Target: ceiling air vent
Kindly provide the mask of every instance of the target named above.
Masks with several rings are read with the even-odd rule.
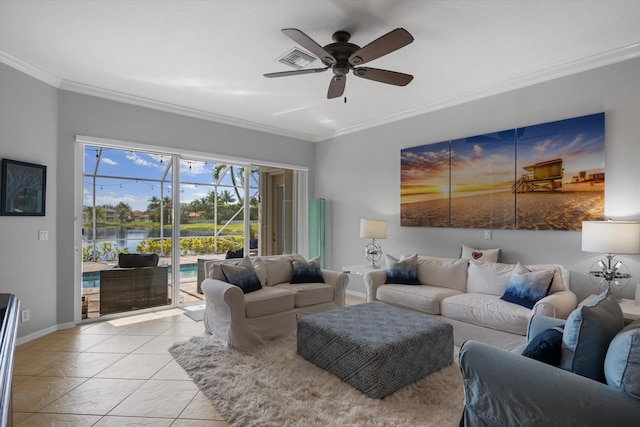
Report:
[[[314,62],[317,58],[314,56],[297,48],[293,48],[293,49],[287,52],[280,57],[278,61],[282,63],[290,66],[297,69],[301,69]]]

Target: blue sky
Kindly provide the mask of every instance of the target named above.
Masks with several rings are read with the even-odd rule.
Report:
[[[564,173],[563,182],[570,182],[572,177],[580,171],[595,172],[604,172],[604,113],[600,113],[581,117],[542,124],[518,129],[518,144],[517,148],[518,156],[517,172],[519,176],[526,172],[523,167],[540,162],[561,158],[563,162]]]
[[[104,148],[101,155],[97,175],[113,176],[122,177],[113,179],[107,178],[97,178],[96,183],[96,205],[126,203],[134,210],[146,210],[149,198],[153,196],[160,197],[160,181],[166,173],[166,181],[162,187],[162,197],[171,197],[172,190],[171,181],[171,169],[167,174],[167,166],[172,156],[124,150]],[[180,169],[181,175],[181,203],[187,203],[206,196],[214,188],[205,184],[213,184],[213,170],[216,165],[210,162],[190,160],[182,160]],[[96,164],[98,147],[85,146],[84,169],[85,174],[92,175]],[[84,205],[92,205],[92,177],[84,176]],[[231,180],[228,173],[222,180],[222,185],[231,185]],[[233,193],[232,188],[221,188],[220,192],[226,189]],[[253,181],[252,187],[256,185]]]

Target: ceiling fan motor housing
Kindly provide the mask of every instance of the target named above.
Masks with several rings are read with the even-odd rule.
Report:
[[[347,75],[353,67],[349,62],[349,58],[352,54],[360,49],[360,47],[347,41],[350,39],[350,34],[345,31],[338,31],[333,34],[333,40],[336,42],[324,46],[324,50],[331,54],[334,57],[336,61],[332,68],[335,75],[340,76]],[[329,67],[332,63],[325,63]]]

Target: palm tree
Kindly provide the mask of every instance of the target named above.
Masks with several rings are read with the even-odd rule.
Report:
[[[234,170],[235,168],[234,166],[230,166],[223,164],[219,164],[214,167],[213,173],[213,177],[216,182],[223,177],[228,168],[230,176],[237,199],[242,205],[243,200],[240,194]],[[241,184],[243,181],[243,168],[241,168],[239,173]]]
[[[218,197],[218,201],[224,205],[227,205],[232,203],[235,202],[235,198],[233,196],[228,190],[225,190],[220,193]]]
[[[127,204],[123,202],[120,202],[115,208],[120,223],[123,223],[130,218],[132,212],[131,207]]]
[[[147,207],[146,213],[148,214],[151,221],[155,222],[159,222],[160,220],[160,200],[158,197],[154,196],[150,198],[149,199],[149,203]]]
[[[98,206],[87,206],[84,208],[84,212],[88,221],[92,221],[94,212],[95,211],[96,220],[104,220],[106,217],[105,213],[102,207]]]

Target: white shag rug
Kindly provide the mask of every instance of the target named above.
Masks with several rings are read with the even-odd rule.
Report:
[[[206,396],[213,401],[221,414],[232,426],[242,427],[257,426],[303,426],[307,427],[320,426],[411,426],[438,427],[457,426],[462,413],[463,399],[462,377],[456,363],[444,368],[381,399],[371,399],[336,377],[297,355],[295,335],[244,351],[226,347],[214,336],[199,336],[170,350],[175,359],[186,371]]]

